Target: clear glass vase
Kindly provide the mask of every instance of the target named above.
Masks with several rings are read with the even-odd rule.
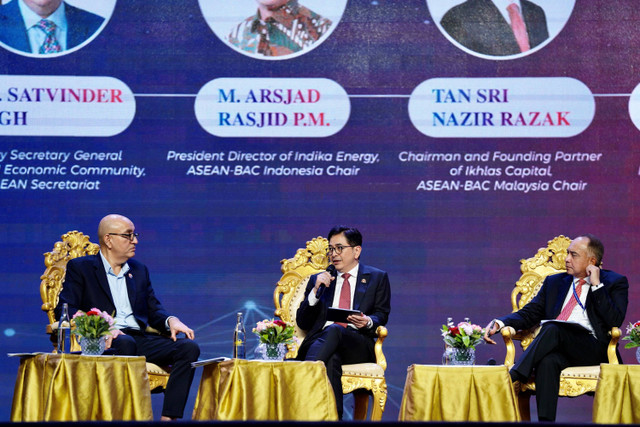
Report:
[[[637,347],[636,354],[636,359],[639,364],[640,364],[640,347]]]
[[[258,347],[255,352],[256,356],[263,360],[278,361],[284,360],[285,356],[288,351],[286,344],[282,343],[277,344],[261,343]]]
[[[104,353],[106,346],[106,335],[98,338],[94,338],[80,337],[79,342],[81,349],[81,353],[84,355],[101,355]]]
[[[453,348],[450,355],[450,359],[449,363],[452,365],[475,365],[475,349],[471,348]]]

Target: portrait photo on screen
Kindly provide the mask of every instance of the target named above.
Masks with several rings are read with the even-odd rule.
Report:
[[[347,0],[235,0],[230,2],[226,0],[199,0],[201,11],[206,21],[216,36],[226,44],[238,52],[258,59],[273,60],[289,59],[306,53],[317,47],[330,36],[340,21],[346,6]]]
[[[0,45],[8,50],[21,55],[40,58],[48,58],[62,56],[80,49],[92,41],[102,30],[110,19],[117,0],[4,0],[0,6]]]
[[[426,0],[433,21],[449,41],[469,54],[488,59],[512,59],[526,56],[541,49],[553,40],[561,31],[570,17],[576,0]]]

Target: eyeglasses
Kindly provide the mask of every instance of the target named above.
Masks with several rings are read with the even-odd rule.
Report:
[[[139,237],[139,233],[107,233],[107,235],[113,235],[120,236],[126,238],[130,241],[133,242],[133,240]]]
[[[331,255],[332,252],[334,252],[339,255],[340,254],[341,254],[344,249],[350,247],[350,248],[354,248],[356,246],[350,246],[336,245],[335,247],[329,246],[327,249],[327,254],[330,255]]]

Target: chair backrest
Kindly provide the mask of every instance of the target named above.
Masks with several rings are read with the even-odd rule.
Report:
[[[299,346],[305,336],[305,332],[299,329],[296,323],[296,312],[303,299],[305,290],[310,276],[325,270],[329,263],[327,256],[328,240],[322,237],[318,237],[306,242],[306,248],[297,249],[294,258],[281,260],[281,270],[283,274],[276,287],[274,293],[275,315],[279,317],[284,321],[295,325],[295,336],[300,340],[298,344],[290,345],[286,358],[292,358],[296,357]]]
[[[62,236],[62,240],[55,243],[52,251],[44,254],[44,261],[46,268],[44,273],[41,277],[40,291],[43,304],[40,308],[47,313],[50,325],[56,321],[54,311],[57,305],[60,292],[65,278],[67,262],[71,259],[87,255],[94,255],[98,253],[99,249],[98,245],[90,242],[89,236],[77,231],[70,231]]]
[[[513,312],[517,311],[533,299],[540,289],[545,278],[550,275],[560,273],[566,271],[565,262],[567,254],[567,249],[571,241],[568,237],[561,235],[549,241],[547,247],[541,248],[538,251],[533,257],[520,260],[522,276],[517,282],[511,294],[511,300]],[[525,349],[535,337],[538,327],[520,333],[521,345]]]

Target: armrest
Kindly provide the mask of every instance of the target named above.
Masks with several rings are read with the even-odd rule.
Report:
[[[613,327],[609,333],[611,337],[607,350],[607,355],[609,364],[620,364],[617,356],[617,345],[621,335],[621,330],[617,327]]]
[[[514,365],[515,357],[515,346],[513,342],[513,339],[516,334],[514,327],[506,326],[501,329],[501,334],[505,343],[506,349],[506,353],[504,365],[509,369]]]
[[[387,328],[383,326],[379,326],[376,330],[377,338],[376,342],[374,346],[374,350],[376,358],[376,364],[382,367],[383,371],[386,370],[387,364],[386,359],[383,353],[382,349],[382,345],[384,340],[387,336],[388,332]]]

